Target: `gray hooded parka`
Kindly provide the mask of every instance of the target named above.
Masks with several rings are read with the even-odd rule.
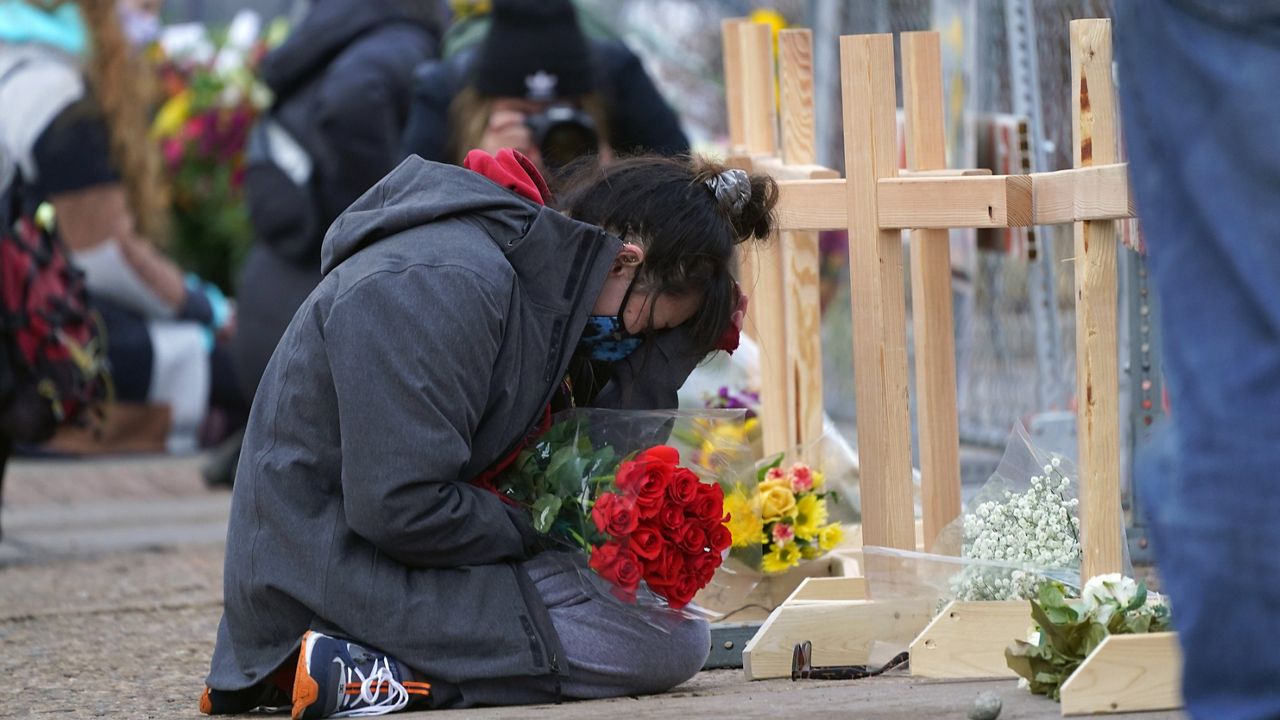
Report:
[[[618,238],[513,194],[476,173],[411,157],[354,203],[332,226],[323,244],[323,281],[300,308],[273,355],[255,399],[236,476],[227,544],[224,611],[207,685],[220,691],[240,690],[262,681],[290,656],[307,628],[321,628],[383,650],[434,680],[451,683],[504,678],[541,688],[554,700],[562,652],[545,608],[518,562],[536,552],[537,540],[523,512],[505,504],[495,495],[468,482],[512,449],[539,419],[565,368],[621,244]],[[663,333],[614,369],[613,379],[593,404],[609,407],[674,408],[676,390],[700,358],[682,352],[679,333]]]

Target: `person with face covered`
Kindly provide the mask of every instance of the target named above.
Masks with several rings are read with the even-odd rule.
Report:
[[[734,347],[747,301],[732,277],[738,244],[770,236],[777,189],[772,180],[696,158],[635,157],[571,171],[552,209],[547,188],[530,161],[507,149],[494,156],[476,150],[462,168],[410,158],[339,217],[325,238],[322,281],[296,315],[267,369],[250,418],[234,491],[225,570],[225,609],[201,708],[207,713],[241,712],[257,706],[292,706],[295,719],[404,709],[533,703],[662,692],[698,672],[709,652],[708,624],[674,614],[662,616],[665,629],[591,591],[571,553],[544,551],[524,511],[505,503],[484,478],[491,478],[551,412],[576,406],[633,409],[675,408],[677,388],[708,353]]]

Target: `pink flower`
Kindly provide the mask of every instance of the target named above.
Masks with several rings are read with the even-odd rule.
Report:
[[[802,463],[797,463],[791,468],[792,488],[793,492],[805,492],[811,490],[813,486],[813,478],[811,469],[806,465]]]
[[[765,477],[766,481],[780,480],[785,477],[785,473],[779,467],[775,467],[768,470]]]
[[[781,522],[774,525],[772,532],[773,539],[776,544],[783,545],[793,540],[795,536],[795,532],[791,525]]]

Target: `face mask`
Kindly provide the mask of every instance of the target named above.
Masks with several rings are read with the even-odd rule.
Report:
[[[626,358],[641,345],[643,338],[629,334],[621,318],[616,315],[594,315],[588,317],[586,326],[578,342],[577,352],[597,361],[616,362]]]
[[[150,44],[159,38],[161,25],[158,17],[154,15],[121,5],[117,8],[124,34],[130,43],[135,47],[140,47]]]

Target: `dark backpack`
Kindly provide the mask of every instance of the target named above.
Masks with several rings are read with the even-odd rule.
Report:
[[[70,263],[62,241],[22,212],[21,183],[15,178],[8,192],[10,201],[0,206],[0,329],[4,332],[0,350],[0,434],[22,445],[45,442],[61,424],[86,424],[97,415],[110,390],[104,333],[100,317],[89,306],[83,273]]]

